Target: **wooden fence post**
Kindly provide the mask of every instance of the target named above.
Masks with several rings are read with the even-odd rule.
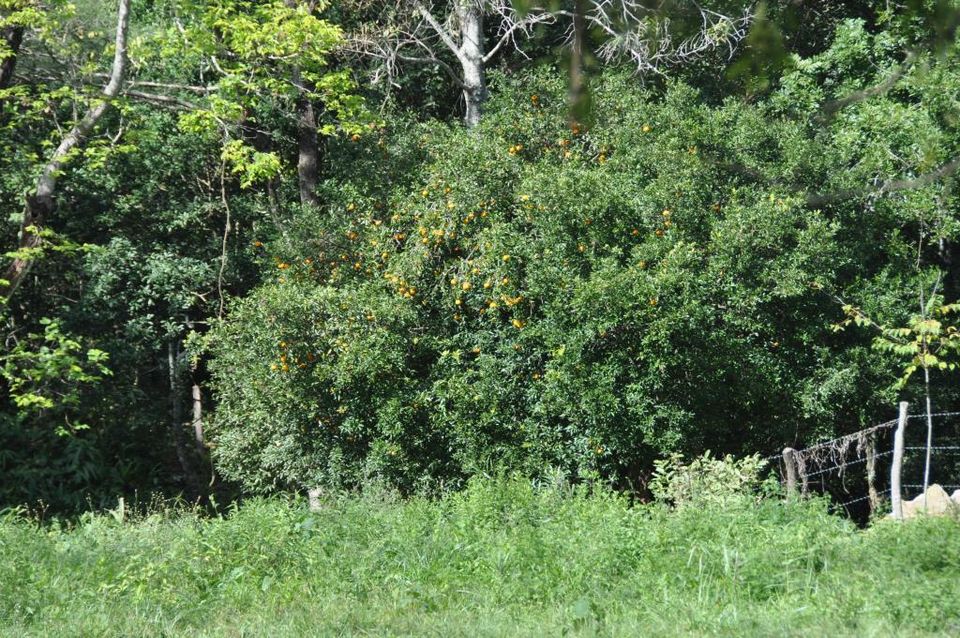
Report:
[[[322,510],[321,499],[323,492],[320,488],[312,488],[307,490],[308,496],[308,507],[310,512],[316,512]]]
[[[785,447],[782,453],[786,476],[786,490],[788,500],[794,500],[797,495],[797,467],[794,455],[796,451],[790,447]]]
[[[894,438],[894,446],[891,470],[891,502],[893,519],[903,519],[901,484],[901,476],[904,448],[904,433],[908,418],[908,402],[900,402],[898,423]]]
[[[868,498],[871,516],[875,514],[880,504],[879,496],[876,487],[876,432],[869,434],[867,439],[865,448],[868,492]]]

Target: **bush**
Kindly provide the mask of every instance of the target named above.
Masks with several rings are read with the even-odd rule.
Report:
[[[233,305],[227,321],[211,336],[213,382],[219,404],[212,431],[220,471],[256,492],[313,485],[351,486],[375,476],[406,491],[452,482],[500,467],[534,475],[552,466],[575,478],[602,477],[623,483],[645,483],[653,459],[672,452],[699,454],[705,449],[737,454],[776,449],[786,440],[848,428],[873,417],[890,397],[883,375],[891,368],[869,350],[868,335],[834,334],[829,327],[841,311],[827,290],[871,291],[869,268],[893,250],[843,226],[844,203],[832,212],[810,209],[800,192],[821,187],[832,162],[849,162],[849,155],[826,150],[796,122],[777,116],[774,107],[736,103],[704,107],[691,88],[675,84],[660,97],[635,87],[632,79],[609,76],[595,87],[596,120],[589,129],[567,121],[564,77],[546,72],[522,82],[501,78],[484,122],[474,131],[435,123],[402,125],[335,148],[343,169],[324,186],[326,209],[301,217],[289,240],[268,241],[269,282]],[[774,173],[795,184],[757,181],[745,175],[743,165]],[[896,236],[896,208],[885,221]]]
[[[655,461],[653,476],[649,486],[651,492],[656,499],[679,507],[711,505],[720,506],[749,497],[759,497],[762,482],[761,472],[766,464],[757,454],[738,460],[729,455],[714,459],[708,451],[686,464],[681,454],[674,454],[667,458]],[[774,489],[779,485],[774,483]]]

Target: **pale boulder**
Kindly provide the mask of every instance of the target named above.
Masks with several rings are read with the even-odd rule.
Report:
[[[938,516],[943,515],[960,507],[960,490],[955,491],[953,496],[948,495],[944,489],[938,484],[933,484],[928,487],[926,494],[926,515]],[[908,518],[914,517],[924,511],[924,495],[922,494],[913,499],[902,503],[903,517]]]

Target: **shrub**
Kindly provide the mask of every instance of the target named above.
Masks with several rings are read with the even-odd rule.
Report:
[[[268,244],[270,281],[233,306],[229,318],[210,338],[218,410],[212,428],[216,459],[223,473],[257,492],[316,484],[350,486],[376,476],[407,491],[503,467],[533,475],[553,466],[575,478],[601,477],[624,482],[644,479],[653,459],[672,452],[738,454],[778,448],[784,439],[851,426],[889,400],[881,363],[863,336],[830,332],[840,308],[824,290],[870,290],[868,267],[851,276],[851,263],[875,264],[888,248],[842,226],[842,206],[832,213],[808,208],[801,191],[820,187],[835,157],[804,131],[805,124],[780,117],[769,105],[702,105],[692,88],[674,84],[661,97],[635,87],[631,79],[608,76],[595,87],[596,120],[590,128],[568,124],[563,75],[544,73],[521,82],[502,78],[484,121],[475,131],[435,123],[403,125],[336,148],[343,169],[324,185],[326,209],[300,217],[289,239]],[[743,164],[782,176],[794,186],[745,178]]]
[[[682,454],[673,454],[666,459],[654,461],[654,472],[649,488],[656,499],[672,504],[677,507],[712,505],[722,505],[749,497],[757,497],[762,483],[761,472],[766,464],[757,454],[736,460],[730,455],[720,458],[713,458],[709,450],[702,455],[685,464]]]

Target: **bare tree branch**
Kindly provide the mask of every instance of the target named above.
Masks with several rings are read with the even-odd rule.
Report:
[[[510,44],[514,50],[524,55],[522,48],[516,37],[519,33],[528,39],[533,33],[533,28],[542,24],[555,24],[557,17],[555,13],[541,10],[531,10],[525,16],[520,16],[514,8],[511,0],[490,0],[488,4],[488,12],[497,18],[499,24],[497,41],[484,56],[483,62],[488,63],[505,45]]]
[[[167,90],[188,92],[203,95],[215,92],[219,89],[214,86],[201,86],[137,80],[127,82],[131,88],[136,87],[142,87]],[[100,73],[96,73],[92,77],[103,79],[108,79],[108,74]]]
[[[138,91],[128,89],[123,92],[124,96],[166,107],[172,107],[176,109],[189,110],[199,110],[197,105],[177,97],[165,95]]]
[[[485,75],[487,63],[508,46],[523,54],[519,39],[531,37],[535,25],[556,22],[556,15],[542,9],[534,9],[522,15],[515,10],[511,0],[449,0],[431,5],[419,0],[380,0],[382,5],[377,18],[365,24],[349,35],[342,50],[357,57],[373,61],[370,78],[375,84],[385,80],[390,85],[396,85],[396,79],[404,64],[429,64],[441,68],[461,89],[467,106],[465,119],[468,125],[475,124],[487,94]],[[484,23],[488,20],[495,26],[496,40],[490,49],[486,50]],[[452,65],[445,60],[450,55],[457,59],[458,65]]]
[[[411,37],[378,38],[367,31],[351,35],[341,49],[345,52],[357,57],[375,60],[376,64],[371,75],[371,80],[375,85],[385,80],[391,83],[398,73],[398,62],[402,62],[421,65],[435,65],[442,69],[461,89],[465,88],[459,73],[445,61],[436,55],[432,47],[425,42]],[[403,52],[410,47],[422,53],[419,55],[412,55]]]
[[[885,94],[893,88],[905,74],[917,57],[916,51],[910,51],[903,63],[897,66],[889,76],[884,81],[877,85],[862,90],[856,91],[844,97],[825,103],[821,109],[823,114],[828,117],[848,106],[876,96]]]
[[[666,67],[690,62],[723,47],[731,58],[747,34],[754,17],[753,7],[749,7],[740,15],[727,16],[690,1],[682,4],[685,15],[697,20],[691,28],[682,30],[692,35],[678,36],[679,29],[660,3],[647,0],[584,0],[577,10],[571,9],[569,0],[564,0],[558,9],[535,6],[521,15],[510,0],[435,0],[432,5],[423,0],[375,0],[380,10],[375,18],[348,36],[344,51],[374,61],[370,77],[375,83],[385,79],[392,86],[404,63],[436,64],[455,80],[463,92],[467,108],[468,125],[476,121],[479,106],[485,96],[485,66],[507,48],[523,55],[522,42],[533,36],[537,26],[556,25],[561,18],[569,19],[568,46],[573,46],[575,19],[583,20],[585,30],[603,34],[604,41],[597,53],[606,62],[629,61],[641,72],[662,73]],[[469,34],[480,32],[491,38],[491,47]],[[460,68],[455,68],[442,60],[448,53],[456,58]]]
[[[445,28],[439,24],[427,8],[426,8],[418,1],[414,5],[417,11],[434,31],[446,47],[463,63],[467,63],[461,45],[456,43],[453,38]]]
[[[662,73],[664,68],[691,62],[714,50],[727,47],[728,58],[732,58],[741,42],[746,38],[754,16],[753,7],[746,8],[741,16],[728,16],[703,7],[695,2],[689,3],[699,15],[700,27],[695,33],[677,42],[670,17],[659,13],[659,8],[643,0],[591,0],[589,9],[583,13],[588,25],[605,35],[606,39],[597,52],[598,56],[606,62],[631,61],[640,73]],[[571,18],[575,17],[569,12],[560,12]],[[572,39],[572,28],[567,34]]]
[[[914,178],[906,179],[890,179],[877,186],[857,189],[847,189],[831,193],[821,194],[808,193],[804,202],[809,206],[819,206],[856,197],[868,195],[881,195],[892,192],[908,190],[916,190],[932,184],[956,172],[960,167],[960,155],[934,170]]]

